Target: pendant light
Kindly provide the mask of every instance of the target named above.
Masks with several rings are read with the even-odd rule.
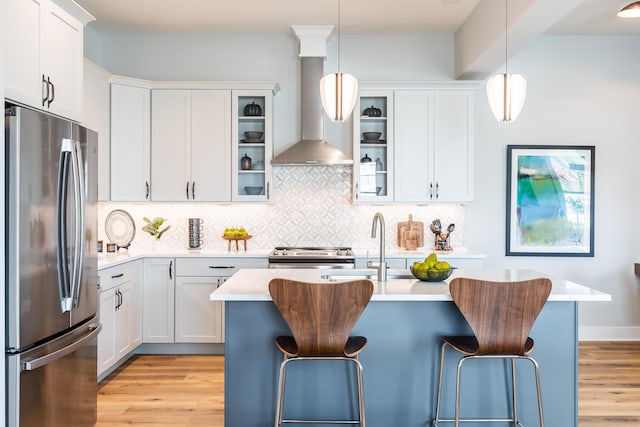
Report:
[[[617,16],[625,18],[636,18],[640,17],[640,1],[636,1],[636,2],[629,4],[622,9],[617,13]]]
[[[488,80],[486,85],[488,99],[492,112],[498,121],[503,122],[510,122],[515,121],[522,109],[526,95],[526,81],[522,75],[518,74],[512,74],[508,72],[508,0],[505,0],[505,73],[495,75]]]
[[[343,122],[347,120],[351,114],[355,105],[358,89],[358,83],[356,78],[350,74],[340,73],[340,0],[338,0],[338,72],[326,74],[320,81],[320,90],[322,105],[327,115],[332,121]]]

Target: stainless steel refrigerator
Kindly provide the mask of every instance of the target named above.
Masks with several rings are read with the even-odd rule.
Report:
[[[6,426],[11,427],[77,427],[92,426],[96,419],[97,379],[97,335],[101,328],[96,315],[98,295],[97,262],[97,134],[72,122],[26,108],[5,104],[6,204],[5,281],[6,303],[6,320],[5,359],[7,371],[6,392]]]

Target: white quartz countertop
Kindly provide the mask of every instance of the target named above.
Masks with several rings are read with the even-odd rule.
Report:
[[[253,258],[267,258],[273,249],[252,249],[235,251],[235,248],[230,251],[226,249],[203,249],[199,250],[175,249],[149,251],[139,250],[121,250],[120,252],[110,253],[102,252],[98,257],[98,269],[100,270],[138,259],[151,258],[203,257],[214,258],[236,257]],[[408,251],[401,248],[391,250],[386,250],[386,258],[411,258],[422,259],[427,257],[433,250],[421,248],[414,251]],[[436,251],[439,260],[445,260],[454,258],[471,259],[484,259],[487,255],[475,253],[470,253],[466,248],[459,248],[452,251]],[[355,248],[354,253],[356,258],[367,258],[375,262],[378,258],[378,250],[359,248]]]
[[[451,277],[444,282],[425,282],[412,278],[390,278],[396,274],[411,274],[406,270],[389,270],[390,279],[383,283],[376,281],[376,270],[328,270],[306,269],[241,269],[210,295],[210,300],[225,301],[271,301],[268,289],[268,284],[272,278],[280,277],[311,282],[330,280],[321,277],[327,275],[333,275],[334,279],[340,275],[339,280],[345,280],[366,274],[372,274],[375,287],[372,301],[452,301],[448,288],[448,282],[455,277],[463,276],[495,281],[513,281],[524,280],[540,277],[549,277],[552,281],[553,286],[549,301],[611,301],[610,295],[567,280],[560,279],[532,270],[490,270],[486,269],[470,270],[455,270]]]
[[[172,249],[164,251],[130,251],[122,250],[116,253],[103,253],[98,255],[98,268],[99,270],[135,260],[147,258],[170,258],[187,257],[216,258],[235,258],[239,257],[248,258],[266,258],[271,250],[267,249],[241,250],[239,251],[222,249],[200,250],[176,249]]]
[[[423,259],[425,258],[434,251],[430,248],[419,248],[415,250],[406,250],[402,248],[397,248],[395,249],[387,249],[385,252],[385,258],[408,258]],[[487,255],[471,252],[465,248],[455,248],[450,251],[435,251],[439,260],[445,260],[454,258],[465,259],[485,259]],[[379,250],[377,249],[354,248],[354,253],[357,258],[367,258],[376,261],[379,256]]]

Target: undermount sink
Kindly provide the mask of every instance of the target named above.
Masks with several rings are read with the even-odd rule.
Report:
[[[376,281],[377,279],[377,270],[350,270],[348,271],[337,271],[321,275],[321,278],[331,281],[348,280],[353,280],[368,279]],[[398,279],[416,279],[410,272],[403,270],[387,270],[387,280]]]

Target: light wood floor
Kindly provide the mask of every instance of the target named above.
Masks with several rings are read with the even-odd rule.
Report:
[[[222,356],[152,356],[142,355],[135,357],[100,383],[98,399],[98,421],[95,427],[114,427],[135,425],[161,427],[223,427],[224,398],[223,394],[224,360]],[[640,425],[640,342],[626,343],[593,342],[580,344],[579,363],[579,427],[627,427]]]
[[[223,426],[224,402],[224,356],[206,356],[140,355],[132,358],[100,383],[98,393],[98,420],[95,427],[112,427],[136,425],[159,427],[212,427]]]

